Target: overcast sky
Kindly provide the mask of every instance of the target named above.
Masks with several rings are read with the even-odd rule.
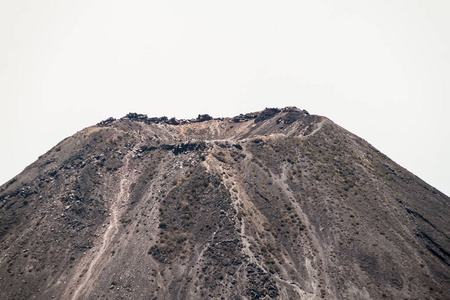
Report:
[[[232,116],[271,107],[297,106],[312,113],[326,116],[369,142],[398,163],[450,196],[450,127],[449,123],[450,51],[450,1],[375,0],[253,1],[187,1],[41,0],[0,0],[0,136],[0,185],[12,178],[61,140],[86,127],[112,116],[118,118],[132,111],[153,116],[195,117],[200,113],[207,113],[215,117]]]

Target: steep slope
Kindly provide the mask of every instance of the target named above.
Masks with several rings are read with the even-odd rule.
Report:
[[[290,107],[282,109],[271,109],[230,118],[213,119],[204,114],[193,120],[149,118],[144,115],[130,114],[119,120],[109,119],[83,130],[64,140],[0,189],[0,299],[351,299],[448,299],[450,269],[449,198],[399,166],[364,141],[324,117],[310,115],[305,111]]]

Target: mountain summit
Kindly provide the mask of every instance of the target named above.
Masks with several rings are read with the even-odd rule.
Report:
[[[83,130],[64,140],[0,188],[0,299],[450,299],[450,267],[449,198],[396,164],[365,141],[327,119],[293,107],[280,109],[272,108],[231,118],[215,118],[200,114],[196,119],[150,118],[145,115],[131,113],[120,119],[111,118]]]

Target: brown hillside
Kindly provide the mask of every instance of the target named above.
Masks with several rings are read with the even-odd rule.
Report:
[[[289,107],[282,109],[271,109],[230,118],[213,119],[206,114],[192,120],[149,118],[145,115],[129,114],[120,120],[109,119],[67,138],[0,188],[0,299],[351,299],[450,299],[450,265],[449,198],[398,165],[363,140],[323,117],[310,115],[305,111]]]

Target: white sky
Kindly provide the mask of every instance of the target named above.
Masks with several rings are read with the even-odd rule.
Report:
[[[450,127],[447,120],[450,113],[450,0],[384,0],[244,1],[206,1],[70,0],[0,0],[0,185],[10,179],[65,137],[111,116],[118,118],[130,112],[190,119],[200,113],[207,113],[215,117],[230,116],[275,107],[294,105],[315,114],[324,115],[368,141],[395,161],[450,196]]]

